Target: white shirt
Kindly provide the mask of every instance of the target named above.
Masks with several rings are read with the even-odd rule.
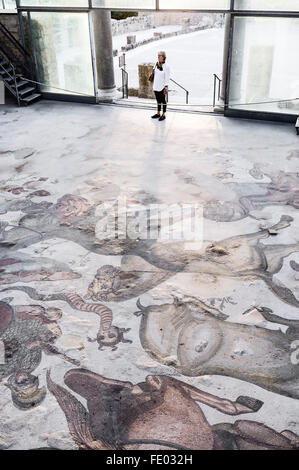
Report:
[[[170,70],[169,66],[165,63],[163,65],[163,70],[161,71],[158,69],[156,65],[155,66],[154,70],[155,70],[154,76],[153,89],[155,91],[161,91],[165,88],[164,87],[169,85],[170,74]]]

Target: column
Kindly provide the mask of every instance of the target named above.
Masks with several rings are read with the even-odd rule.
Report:
[[[247,59],[245,50],[246,30],[246,18],[239,17],[235,17],[234,22],[233,40],[233,44],[230,45],[231,49],[231,60],[230,83],[230,93],[229,91],[230,102],[240,102],[240,100],[244,99],[244,92],[242,92],[242,83],[244,63],[245,63]]]
[[[117,93],[116,91],[114,74],[113,51],[112,40],[111,17],[111,12],[109,11],[97,9],[93,9],[91,13],[96,61],[97,79],[98,83],[99,101],[110,101],[115,98]]]
[[[241,99],[241,84],[242,78],[245,42],[246,31],[245,30],[245,21],[240,20],[240,17],[235,17],[233,36],[234,40],[234,50],[232,49],[233,45],[230,42],[230,34],[232,22],[232,15],[226,13],[223,61],[222,82],[221,91],[220,95],[222,100],[225,100],[228,75],[228,71],[227,69],[229,52],[231,55],[231,61],[232,63],[230,81],[230,99],[237,101]],[[242,0],[243,2],[242,6],[245,9],[250,7],[250,0]]]
[[[222,75],[222,79],[220,97],[223,101],[225,100],[227,77],[227,76],[228,54],[229,50],[230,26],[231,28],[231,14],[227,13],[229,14],[225,14],[225,26],[224,43],[223,58]]]

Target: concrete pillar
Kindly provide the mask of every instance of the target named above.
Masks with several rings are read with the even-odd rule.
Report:
[[[245,53],[246,26],[246,20],[242,18],[236,18],[234,24],[234,43],[235,47],[232,51],[231,62],[230,90],[230,101],[238,102],[243,99],[242,96],[242,84],[244,61],[246,60]]]
[[[230,93],[230,99],[235,101],[241,99],[241,86],[243,67],[244,56],[245,38],[246,29],[245,22],[238,18],[236,18],[233,35],[234,43],[236,46],[234,51],[231,51],[231,62]],[[226,14],[225,25],[224,46],[223,59],[222,80],[220,96],[222,100],[225,100],[228,75],[228,68],[227,70],[229,49],[233,45],[230,44],[230,40],[231,20],[232,22],[231,14]]]
[[[111,11],[92,9],[91,14],[93,29],[96,62],[97,78],[98,82],[99,100],[102,101],[110,101],[117,96],[115,84],[112,40],[111,17]]]
[[[235,43],[237,46],[234,53],[231,58],[232,64],[232,69],[231,67],[232,74],[230,78],[230,99],[237,101],[241,99],[241,84],[243,68],[246,31],[245,21],[238,21],[238,18],[235,22],[234,33]],[[227,65],[228,61],[229,47],[233,46],[229,44],[231,24],[232,21],[231,14],[226,14],[225,29],[224,50],[223,61],[222,84],[220,96],[224,100],[225,98],[228,75]],[[246,11],[246,8],[250,9],[250,0],[242,0],[242,6]]]
[[[230,31],[231,23],[231,14],[226,14],[225,17],[225,26],[224,43],[223,56],[222,77],[221,89],[220,93],[220,97],[224,102],[225,98],[226,91],[227,77],[227,69],[228,61],[229,45]]]

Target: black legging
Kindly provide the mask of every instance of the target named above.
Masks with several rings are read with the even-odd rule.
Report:
[[[163,104],[163,113],[166,113],[167,104],[166,103],[166,96],[164,93],[164,89],[161,91],[155,91],[156,101],[157,99],[158,112],[160,112]]]

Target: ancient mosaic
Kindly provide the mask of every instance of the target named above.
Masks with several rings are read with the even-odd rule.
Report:
[[[6,409],[16,408],[25,415],[42,408],[45,402],[56,414],[57,429],[52,428],[52,432],[64,430],[69,448],[89,450],[190,449],[242,450],[247,449],[299,449],[298,423],[291,413],[286,419],[290,426],[278,429],[268,417],[273,396],[274,410],[283,399],[290,404],[299,398],[299,295],[296,289],[299,267],[299,242],[296,230],[296,211],[299,207],[299,173],[266,171],[255,164],[250,171],[251,184],[245,185],[229,182],[231,174],[223,173],[215,175],[234,196],[227,202],[198,195],[198,202],[204,207],[204,221],[227,225],[229,236],[207,237],[198,249],[186,248],[184,241],[169,241],[122,238],[100,239],[96,236],[96,225],[106,223],[104,216],[99,216],[98,205],[114,198],[103,196],[103,190],[89,182],[85,190],[55,196],[51,192],[47,177],[1,182],[0,221],[0,279],[1,283],[0,312],[0,390],[7,398]],[[132,190],[129,199],[132,204],[163,203],[148,192]],[[196,191],[201,189],[201,182],[187,172],[177,170],[176,177]],[[275,206],[275,220],[258,225],[257,212]],[[229,233],[229,227],[246,219],[247,225],[235,225],[234,234]],[[247,308],[240,306],[242,296],[247,298]],[[56,448],[49,438],[44,448]],[[0,449],[9,445],[0,439]],[[134,366],[134,373],[130,374],[130,360]],[[228,385],[221,390],[222,379]],[[238,386],[244,393],[235,393]],[[250,231],[251,220],[255,229]]]

